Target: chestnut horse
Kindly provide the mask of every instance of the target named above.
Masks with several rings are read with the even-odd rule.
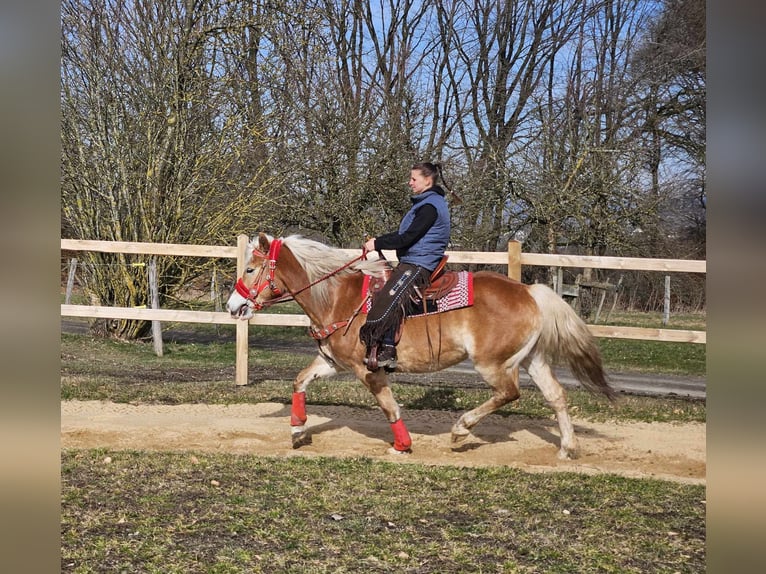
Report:
[[[606,380],[599,351],[588,328],[568,304],[549,287],[542,284],[526,285],[495,272],[481,271],[473,275],[474,305],[445,312],[405,318],[398,347],[397,372],[423,373],[442,370],[470,358],[475,369],[494,392],[486,402],[462,415],[452,428],[452,442],[464,440],[482,418],[520,397],[518,366],[524,367],[556,414],[560,432],[559,458],[575,458],[579,450],[567,408],[565,392],[551,370],[552,361],[563,360],[586,389],[600,393],[612,400],[617,396]],[[393,429],[393,453],[409,452],[412,441],[388,382],[388,374],[383,368],[371,373],[363,362],[365,348],[359,339],[359,329],[366,319],[361,311],[364,274],[379,276],[390,263],[382,259],[366,260],[364,255],[350,261],[344,251],[295,235],[278,239],[262,233],[246,248],[247,267],[226,305],[233,317],[248,321],[258,309],[293,298],[310,318],[312,336],[318,341],[319,353],[311,364],[300,372],[294,382],[291,413],[293,444],[295,449],[311,440],[306,429],[306,390],[311,381],[343,371],[352,371],[374,396]]]

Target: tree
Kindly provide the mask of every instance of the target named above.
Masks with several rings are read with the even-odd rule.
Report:
[[[556,54],[564,47],[576,30],[575,26],[582,2],[576,0],[564,2],[552,1],[525,0],[517,2],[436,2],[444,49],[451,57],[444,62],[451,95],[459,105],[456,114],[457,127],[470,185],[462,196],[465,205],[457,223],[457,241],[466,248],[496,249],[503,238],[507,238],[507,230],[514,215],[510,203],[514,187],[513,155],[529,144],[530,102]]]
[[[704,252],[704,6],[700,0],[391,0],[383,3],[358,0],[172,0],[160,3],[143,0],[64,0],[62,7],[62,232],[76,237],[178,242],[229,242],[236,232],[304,233],[340,246],[359,247],[364,237],[394,228],[408,206],[406,181],[410,164],[424,160],[442,162],[450,185],[462,199],[461,209],[453,209],[453,249],[501,250],[509,238],[524,236],[527,250],[675,256]],[[128,266],[141,258],[92,255],[85,286],[105,304],[140,305],[146,302],[144,271]],[[161,270],[166,297],[202,268],[169,260]],[[137,335],[138,327],[125,323],[115,328],[118,335]],[[684,221],[670,217],[682,210]]]
[[[228,243],[273,199],[264,163],[256,167],[248,150],[259,149],[264,139],[260,125],[223,97],[227,92],[217,85],[228,80],[217,67],[219,55],[211,25],[222,13],[203,9],[203,3],[187,0],[165,2],[108,0],[65,0],[62,4],[62,65],[61,94],[62,116],[62,211],[70,233],[76,238],[177,243]],[[93,300],[105,305],[136,306],[148,303],[144,257],[92,253],[85,257],[84,287]],[[200,265],[181,264],[174,258],[162,258],[157,262],[162,302],[201,270]],[[116,337],[135,338],[148,333],[148,322],[123,320],[96,324],[103,330]]]
[[[277,22],[273,40],[275,63],[282,72],[282,113],[291,120],[282,130],[277,152],[278,164],[295,175],[290,191],[292,198],[290,213],[285,213],[284,229],[309,230],[335,244],[360,246],[365,234],[375,234],[398,221],[398,213],[406,207],[406,184],[409,165],[418,158],[417,134],[412,134],[421,114],[418,104],[413,101],[412,75],[422,60],[419,50],[423,40],[419,25],[428,3],[399,0],[379,5],[374,13],[370,3],[361,1],[298,0],[285,4],[291,7]]]
[[[684,250],[696,257],[704,257],[705,247],[706,212],[705,160],[706,150],[706,5],[704,0],[664,0],[662,9],[633,61],[634,73],[643,85],[644,135],[653,142],[650,164],[656,182],[661,159],[673,163],[674,179],[670,182],[675,190],[673,201],[663,214],[665,221],[665,236],[684,236],[689,246]],[[692,244],[696,244],[696,249],[690,250]]]
[[[545,92],[538,97],[539,135],[524,157],[527,188],[521,188],[519,196],[532,223],[539,223],[540,248],[553,252],[560,248],[571,247],[592,254],[604,254],[608,251],[622,251],[630,244],[634,230],[649,225],[656,212],[657,199],[646,191],[640,131],[637,127],[636,81],[628,71],[637,33],[648,22],[648,16],[634,0],[610,0],[594,6],[590,14],[583,9],[578,32],[565,59],[551,63]]]

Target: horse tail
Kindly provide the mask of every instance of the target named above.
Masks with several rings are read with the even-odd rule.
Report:
[[[541,311],[542,321],[541,333],[536,346],[551,362],[564,362],[588,391],[604,394],[611,402],[616,399],[618,393],[610,386],[604,371],[600,352],[595,339],[585,323],[565,301],[549,287],[543,284],[529,285],[529,291]]]

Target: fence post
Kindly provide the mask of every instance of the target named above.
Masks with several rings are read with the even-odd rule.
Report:
[[[151,305],[151,309],[160,309],[159,301],[158,282],[157,277],[156,260],[153,256],[149,261],[148,276]],[[153,347],[156,354],[159,358],[163,356],[163,344],[161,322],[156,320],[152,320],[152,333]]]
[[[214,308],[215,312],[222,312],[221,299],[221,295],[219,292],[219,283],[217,279],[217,268],[214,267],[212,272],[211,279],[210,297],[214,304]]]
[[[68,275],[66,291],[65,300],[65,304],[70,304],[71,295],[73,288],[74,279],[78,260],[76,258],[72,258],[70,261],[69,271]]]
[[[521,242],[514,240],[509,240],[508,245],[508,277],[520,281],[521,279]]]
[[[665,278],[664,301],[664,310],[662,324],[667,326],[669,322],[670,308],[670,276],[666,274]]]
[[[236,324],[236,362],[235,381],[236,385],[242,386],[248,384],[248,331],[249,321],[238,320]],[[246,235],[242,234],[237,237],[237,280],[243,275],[246,263],[245,258],[245,252],[250,238]]]

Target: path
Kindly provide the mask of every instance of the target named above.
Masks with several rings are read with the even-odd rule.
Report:
[[[706,484],[706,425],[702,423],[683,424],[624,422],[599,423],[574,419],[575,428],[583,455],[575,461],[559,461],[556,457],[558,446],[558,428],[554,419],[531,419],[490,415],[475,428],[475,434],[454,450],[450,446],[450,429],[458,414],[439,411],[404,411],[404,418],[413,436],[413,453],[409,455],[387,455],[391,432],[380,411],[349,407],[308,405],[309,427],[314,442],[295,451],[291,446],[289,424],[289,406],[275,403],[228,405],[185,404],[179,405],[134,405],[95,401],[62,401],[61,406],[61,448],[95,448],[242,453],[263,456],[308,456],[364,457],[406,463],[467,466],[505,465],[533,472],[570,471],[592,474],[611,473],[630,477],[653,478],[696,484]]]

